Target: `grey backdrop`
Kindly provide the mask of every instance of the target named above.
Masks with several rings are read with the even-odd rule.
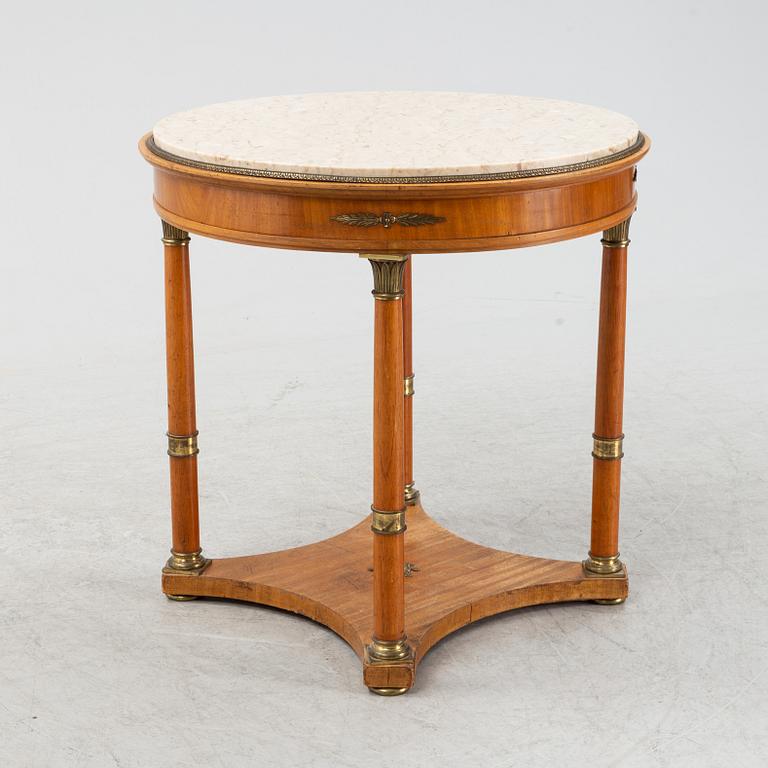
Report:
[[[765,31],[768,15],[763,2],[325,2],[24,3],[3,8],[2,80],[0,446],[0,766],[315,766],[676,766],[766,765],[767,758],[768,641],[766,475]],[[159,592],[159,572],[169,546],[160,226],[151,206],[151,172],[136,151],[137,140],[164,114],[210,102],[271,94],[360,89],[468,90],[550,96],[600,105],[632,115],[655,142],[639,170],[639,205],[631,234],[622,550],[631,572],[632,598],[619,609],[580,604],[522,610],[460,631],[430,653],[409,696],[387,701],[366,693],[354,653],[330,632],[304,619],[265,609],[216,602],[168,603]],[[453,530],[484,544],[552,557],[579,558],[587,551],[599,245],[596,237],[529,250],[415,258],[416,479],[428,511]],[[354,256],[273,251],[192,239],[201,459],[202,526],[205,552],[219,556],[283,548],[339,532],[366,513],[370,492],[371,271]]]

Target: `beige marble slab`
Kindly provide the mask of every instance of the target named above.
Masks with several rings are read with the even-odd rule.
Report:
[[[348,92],[269,97],[215,104],[171,115],[160,120],[152,131],[158,148],[190,160],[245,169],[342,176],[434,176],[497,173],[555,167],[607,157],[635,144],[639,126],[628,117],[599,107],[549,99],[495,94],[437,92]]]

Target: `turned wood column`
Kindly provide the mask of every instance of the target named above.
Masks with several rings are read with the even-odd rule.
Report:
[[[404,389],[404,462],[405,504],[410,505],[418,504],[420,495],[415,486],[413,472],[413,410],[414,380],[412,342],[412,258],[410,255],[404,265],[402,306],[403,324]]]
[[[621,461],[623,454],[623,434],[622,430],[623,410],[625,344],[627,261],[628,237],[630,218],[605,231],[602,241],[603,246],[596,387],[595,426],[593,437],[593,478],[591,544],[588,558],[583,563],[588,572],[603,575],[623,573],[618,546]]]
[[[374,279],[374,408],[373,431],[373,499],[371,521],[373,533],[373,600],[374,622],[373,638],[366,650],[370,661],[390,663],[408,659],[412,656],[405,636],[404,575],[404,537],[405,529],[404,476],[404,429],[403,276],[407,256],[398,255],[363,255],[370,261]]]
[[[165,270],[166,346],[168,405],[168,451],[170,466],[170,477],[172,536],[171,556],[165,570],[194,574],[200,572],[210,562],[201,555],[198,507],[197,441],[190,275],[188,233],[163,221],[163,235]]]

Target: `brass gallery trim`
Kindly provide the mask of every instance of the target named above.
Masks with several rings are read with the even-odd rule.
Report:
[[[404,532],[407,528],[405,520],[405,510],[393,511],[384,511],[376,509],[372,505],[371,510],[371,528],[373,532],[382,535],[394,535]]]
[[[614,438],[604,438],[593,434],[593,447],[592,456],[597,459],[604,460],[617,460],[624,457],[623,446],[623,441],[624,435]]]
[[[175,435],[170,433],[166,433],[168,438],[168,456],[179,458],[184,458],[197,455],[199,451],[197,440],[198,432],[196,431],[191,435]]]
[[[239,168],[195,161],[168,152],[158,147],[151,136],[147,139],[147,147],[154,155],[177,164],[213,172],[245,176],[290,180],[350,183],[406,184],[428,184],[458,182],[491,181],[538,177],[586,170],[620,160],[630,156],[640,150],[644,145],[646,140],[642,133],[638,133],[637,141],[630,147],[604,157],[573,164],[543,168],[481,174],[462,174],[438,176],[400,176],[392,177],[370,176],[352,176],[313,174],[262,169]]]
[[[445,217],[422,213],[415,213],[393,214],[385,212],[380,215],[370,212],[355,212],[331,216],[330,220],[349,226],[366,228],[381,225],[386,229],[396,223],[408,227],[440,223],[446,221]]]

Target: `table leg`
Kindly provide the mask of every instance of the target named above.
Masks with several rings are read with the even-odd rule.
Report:
[[[412,256],[405,263],[403,278],[403,291],[402,304],[403,326],[404,380],[404,453],[405,504],[410,506],[418,503],[420,499],[420,493],[415,487],[413,475],[413,409],[414,381],[412,343]]]
[[[621,460],[623,456],[623,436],[622,429],[623,407],[626,309],[627,252],[630,218],[605,231],[602,241],[603,247],[596,390],[595,429],[593,436],[593,479],[591,544],[589,554],[583,565],[586,573],[608,577],[617,576],[626,577],[625,569],[619,558],[618,536],[620,495]],[[624,602],[624,597],[611,600],[598,600],[594,602],[609,604]]]
[[[165,272],[167,388],[168,392],[168,451],[170,466],[171,512],[172,520],[172,543],[171,556],[164,569],[164,573],[200,574],[210,561],[201,555],[198,510],[197,441],[194,372],[188,233],[163,221],[163,235]],[[167,594],[170,599],[179,600],[195,599],[184,595]]]
[[[412,679],[413,655],[405,634],[404,573],[404,533],[406,529],[404,495],[404,431],[403,274],[408,256],[398,255],[365,255],[373,269],[375,309],[374,334],[373,499],[371,525],[373,532],[373,602],[374,621],[373,637],[366,649],[364,674],[366,683],[373,692],[385,695],[403,694],[410,686]]]

